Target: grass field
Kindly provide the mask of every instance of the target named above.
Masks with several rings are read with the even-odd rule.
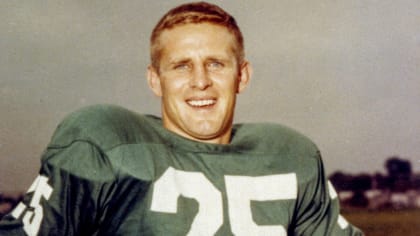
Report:
[[[420,209],[404,210],[383,210],[379,211],[359,210],[351,209],[353,210],[344,210],[343,214],[348,221],[359,228],[368,236],[420,236]]]

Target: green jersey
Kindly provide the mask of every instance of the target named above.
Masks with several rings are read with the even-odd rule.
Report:
[[[359,231],[339,215],[339,207],[336,193],[325,177],[319,150],[311,141],[291,129],[276,124],[239,124],[234,126],[230,145],[221,145],[196,142],[177,135],[165,129],[160,118],[139,114],[114,106],[101,105],[84,109],[69,116],[60,124],[42,157],[40,174],[28,191],[23,201],[0,224],[0,235],[240,235],[362,235]]]

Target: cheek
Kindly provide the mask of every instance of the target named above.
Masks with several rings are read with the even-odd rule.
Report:
[[[180,93],[184,85],[182,84],[184,84],[183,80],[178,79],[174,78],[164,78],[161,82],[161,86],[163,94],[164,95],[176,95]]]
[[[223,91],[226,95],[233,95],[237,93],[238,88],[238,84],[237,80],[231,77],[229,78],[225,78],[218,81],[218,86],[219,90]]]

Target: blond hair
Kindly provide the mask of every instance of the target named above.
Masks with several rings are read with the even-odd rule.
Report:
[[[236,41],[234,51],[239,65],[242,64],[245,55],[244,48],[243,36],[234,18],[228,13],[218,6],[216,5],[205,2],[195,2],[181,5],[170,10],[162,17],[153,30],[150,39],[150,54],[152,66],[159,71],[159,63],[161,55],[162,47],[159,42],[159,37],[164,30],[168,30],[181,25],[190,24],[209,23],[225,27],[230,33],[232,33]]]

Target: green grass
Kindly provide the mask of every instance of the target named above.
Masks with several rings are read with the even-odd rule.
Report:
[[[342,213],[346,219],[354,225],[361,229],[368,236],[403,236],[420,235],[420,209],[400,210],[384,210],[372,211],[361,209],[353,209],[349,210],[346,210]]]

